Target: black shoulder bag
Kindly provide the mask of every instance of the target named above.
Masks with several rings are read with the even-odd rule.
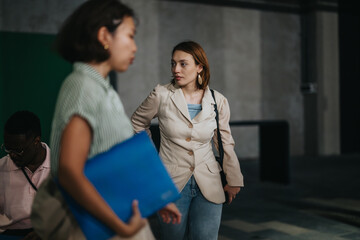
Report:
[[[215,98],[214,91],[213,89],[210,89],[211,93],[215,103],[214,106],[214,110],[216,114],[215,119],[216,119],[217,127],[218,148],[219,152],[219,157],[216,157],[216,159],[219,163],[222,169],[223,169],[223,163],[224,153],[222,141],[219,126],[219,117],[216,100]],[[227,182],[225,174],[223,170],[220,172],[223,188],[227,183]],[[226,202],[228,202],[228,195],[225,191],[225,194]]]

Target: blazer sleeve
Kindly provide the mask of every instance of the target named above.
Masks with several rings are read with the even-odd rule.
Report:
[[[150,137],[151,135],[150,129],[151,120],[157,116],[160,102],[159,95],[157,91],[158,85],[141,104],[136,110],[133,114],[131,118],[132,125],[135,132],[139,132],[143,130],[146,130]]]
[[[236,154],[234,149],[235,143],[231,134],[231,131],[229,123],[230,119],[230,110],[228,102],[226,98],[222,96],[216,97],[217,101],[218,108],[219,114],[219,125],[222,142],[224,151],[223,168],[229,186],[240,186],[240,187],[244,186],[243,176],[241,172],[239,161]],[[218,150],[217,131],[215,129],[213,140]]]

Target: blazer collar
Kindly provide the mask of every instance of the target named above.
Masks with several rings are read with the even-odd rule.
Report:
[[[174,104],[186,119],[191,122],[191,119],[188,110],[187,104],[181,88],[176,85],[170,84],[169,89],[169,90],[173,92],[173,96],[172,94],[171,99],[172,100]]]
[[[209,87],[206,88],[204,94],[202,101],[202,109],[199,113],[195,118],[191,120],[188,110],[188,107],[185,98],[181,89],[181,88],[176,85],[174,85],[170,84],[168,88],[169,90],[173,92],[173,96],[172,94],[171,99],[172,100],[174,104],[182,114],[189,122],[193,122],[195,123],[200,122],[207,118],[213,111],[214,113],[214,108],[213,106],[215,103],[210,91]]]
[[[214,105],[215,103],[210,90],[208,86],[205,90],[204,95],[202,101],[202,109],[192,120],[195,124],[204,120],[214,113]],[[214,117],[215,119],[215,116]]]

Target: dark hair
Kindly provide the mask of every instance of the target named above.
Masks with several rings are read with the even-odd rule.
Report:
[[[200,65],[204,68],[203,69],[200,74],[200,75],[202,79],[202,84],[200,85],[196,80],[196,82],[198,89],[204,89],[208,86],[210,79],[210,71],[207,57],[205,52],[201,46],[197,43],[193,41],[186,41],[178,44],[173,48],[172,52],[172,56],[173,56],[175,51],[182,51],[192,55],[194,59],[196,65]],[[173,78],[172,80],[172,84],[175,84],[175,80]]]
[[[102,62],[106,60],[110,57],[110,53],[106,50],[98,40],[97,35],[100,28],[104,26],[108,29],[109,32],[113,33],[122,22],[123,18],[127,16],[135,18],[133,10],[117,0],[88,0],[88,1],[79,6],[67,19],[64,23],[59,32],[55,44],[55,48],[64,59],[72,63],[76,61],[89,62],[93,61],[98,62]]]
[[[26,135],[27,139],[29,137],[35,137],[40,136],[41,138],[41,130],[40,119],[33,113],[29,111],[17,111],[9,117],[5,124],[4,131],[7,134],[14,135],[18,134],[22,134]]]

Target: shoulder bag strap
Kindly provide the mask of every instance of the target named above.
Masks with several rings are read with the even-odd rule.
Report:
[[[35,191],[37,191],[37,188],[34,184],[30,179],[25,170],[23,166],[21,169],[27,180]]]
[[[212,96],[215,102],[214,109],[214,110],[216,114],[215,119],[216,119],[217,127],[217,135],[218,141],[219,157],[219,162],[222,168],[223,165],[223,163],[224,153],[223,146],[221,138],[221,135],[219,127],[219,115],[217,107],[216,98],[215,100],[214,90],[212,89],[210,89]]]

